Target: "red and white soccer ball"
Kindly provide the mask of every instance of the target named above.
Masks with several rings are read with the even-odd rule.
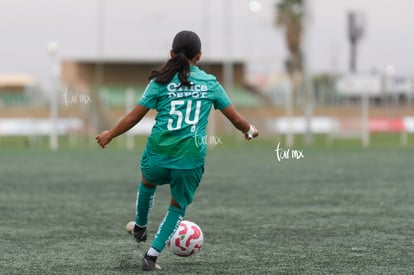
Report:
[[[167,243],[168,248],[176,255],[183,257],[187,257],[199,252],[203,244],[204,239],[203,237],[203,233],[201,229],[198,225],[193,222],[186,220],[181,222],[179,227],[171,238]]]

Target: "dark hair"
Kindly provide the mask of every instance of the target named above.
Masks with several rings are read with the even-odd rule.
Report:
[[[191,84],[188,80],[188,76],[190,72],[189,60],[192,60],[201,50],[201,43],[200,39],[197,34],[191,31],[180,31],[174,38],[172,45],[172,50],[175,54],[174,57],[170,58],[159,70],[155,70],[150,73],[149,78],[150,80],[154,78],[156,82],[164,84],[169,83],[175,75],[178,72],[178,77],[181,83],[180,86],[191,86]]]

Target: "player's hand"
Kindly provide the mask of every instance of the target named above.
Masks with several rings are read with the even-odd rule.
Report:
[[[255,138],[259,136],[259,132],[257,128],[253,125],[251,125],[251,130],[250,128],[249,132],[245,133],[244,137],[245,137],[246,140],[251,140],[249,139]]]
[[[103,132],[96,136],[95,138],[97,141],[97,142],[102,148],[106,148],[107,144],[109,144],[111,142],[112,138],[109,131],[103,131]]]

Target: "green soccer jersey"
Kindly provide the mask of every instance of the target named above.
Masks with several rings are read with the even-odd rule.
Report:
[[[221,110],[229,106],[231,102],[224,90],[213,75],[208,74],[201,70],[196,66],[190,66],[190,73],[188,79],[192,84],[191,86],[180,86],[180,82],[177,73],[174,77],[168,84],[161,84],[152,79],[146,88],[138,104],[148,108],[157,110],[156,121],[150,134],[144,154],[146,154],[161,167],[176,169],[192,169],[203,165],[206,152],[206,146],[205,142],[201,142],[206,135],[206,128],[211,107]]]

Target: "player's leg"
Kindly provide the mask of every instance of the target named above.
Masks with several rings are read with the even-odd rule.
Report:
[[[166,215],[158,230],[150,248],[146,254],[143,261],[143,270],[152,270],[151,268],[146,269],[146,265],[156,262],[157,258],[165,247],[166,244],[169,239],[175,232],[178,228],[185,215],[186,209],[187,207],[193,200],[195,192],[198,187],[201,180],[204,169],[202,166],[198,168],[189,170],[171,170],[171,179],[170,186],[172,199]]]
[[[169,182],[170,170],[160,167],[155,163],[151,162],[149,158],[144,154],[141,161],[141,165],[142,179],[138,187],[136,203],[136,209],[135,224],[133,230],[129,231],[139,243],[147,240],[147,233],[146,229],[148,222],[149,216],[154,202],[157,185],[164,184]]]
[[[133,229],[131,233],[133,235],[137,242],[145,242],[147,238],[147,232],[146,228],[148,223],[149,216],[152,208],[155,196],[156,189],[156,185],[149,182],[143,176],[138,188],[136,203],[136,209],[135,224]]]
[[[198,187],[202,177],[203,171],[203,166],[195,169],[179,170],[171,170],[171,178],[170,187],[172,199],[166,215],[158,230],[158,231],[152,243],[152,247],[160,252],[163,250],[168,240],[176,230],[184,217],[188,205],[192,203],[196,190]],[[156,257],[160,253],[155,253]]]
[[[168,239],[172,236],[179,226],[185,214],[185,210],[170,205],[162,223],[161,223],[154,239],[151,246],[145,255],[143,259],[142,266],[142,270],[147,271],[155,270],[160,268],[156,263],[157,259],[161,252],[164,248]]]
[[[157,185],[151,183],[146,180],[144,176],[143,176],[138,188],[136,204],[136,217],[135,221],[137,226],[142,227],[146,227],[149,217],[150,212],[152,208],[155,197],[155,194]]]

